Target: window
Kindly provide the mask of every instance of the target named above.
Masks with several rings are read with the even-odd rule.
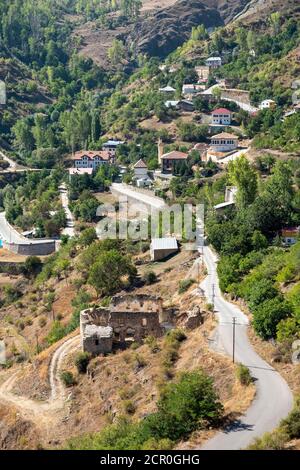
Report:
[[[95,346],[99,346],[99,339],[96,339],[95,342]]]
[[[147,320],[148,319],[144,318],[142,320],[142,326],[145,327],[147,326]]]

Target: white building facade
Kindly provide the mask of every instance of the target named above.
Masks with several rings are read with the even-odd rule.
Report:
[[[216,135],[211,138],[211,144],[210,149],[217,152],[229,152],[234,150],[237,149],[238,145],[238,137],[233,134],[223,133]]]
[[[232,113],[228,109],[222,108],[218,108],[212,112],[212,124],[219,125],[230,125],[232,120]]]

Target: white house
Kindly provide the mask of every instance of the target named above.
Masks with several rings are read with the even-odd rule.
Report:
[[[262,101],[260,105],[259,104],[259,109],[263,110],[264,109],[274,109],[276,106],[276,102],[274,100],[268,99],[263,101]]]
[[[211,141],[210,150],[223,153],[232,151],[238,148],[238,138],[236,135],[227,133],[221,133],[212,137],[211,136]]]
[[[134,168],[134,174],[135,178],[139,179],[142,178],[147,178],[148,176],[148,168],[145,162],[141,159],[134,165],[133,170]]]
[[[219,125],[230,125],[232,120],[232,112],[229,110],[225,108],[217,108],[219,109],[215,109],[211,114],[212,114],[212,124]]]
[[[82,168],[92,168],[95,172],[99,167],[100,165],[107,164],[113,164],[115,159],[113,153],[106,151],[102,150],[100,151],[80,151],[75,153],[71,158],[74,163],[75,169]]]
[[[103,144],[102,149],[109,152],[115,156],[116,155],[116,151],[118,146],[124,144],[124,141],[116,140],[112,140],[114,139],[110,140],[109,140]]]
[[[214,69],[218,68],[222,66],[222,61],[221,57],[210,57],[206,60],[206,64],[209,68]]]

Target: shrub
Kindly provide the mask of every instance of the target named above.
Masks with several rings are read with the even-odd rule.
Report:
[[[172,441],[169,439],[165,439],[157,440],[153,438],[148,439],[143,445],[141,449],[144,450],[168,450],[172,449],[173,445]]]
[[[238,380],[239,380],[241,384],[245,386],[249,386],[252,382],[253,381],[249,368],[242,364],[238,364],[236,372]]]
[[[171,342],[177,341],[179,342],[183,342],[187,337],[183,330],[182,330],[178,328],[169,331],[166,337],[166,341]]]
[[[82,352],[78,354],[75,359],[75,364],[79,373],[81,374],[85,374],[87,372],[87,368],[91,358],[90,354],[86,352]]]
[[[73,372],[67,371],[63,371],[60,375],[62,381],[66,387],[70,387],[74,385],[75,385],[76,382],[74,377],[72,373]]]
[[[299,439],[300,437],[300,401],[299,397],[296,401],[295,407],[285,420],[283,420],[281,424],[281,428],[287,433],[290,439]]]
[[[258,438],[254,440],[253,444],[252,444],[247,448],[250,450],[284,450],[285,448],[285,444],[287,443],[288,439],[288,435],[284,432],[281,430],[277,430],[275,431],[270,433],[266,433],[262,438]]]
[[[151,285],[157,282],[157,278],[156,274],[152,271],[148,272],[144,275],[143,280],[146,285]]]
[[[135,357],[135,364],[138,369],[142,368],[147,366],[147,362],[143,356],[139,354],[136,354]]]
[[[39,325],[42,329],[47,323],[47,321],[46,317],[42,316],[41,318],[40,316],[38,323],[39,321]]]
[[[180,281],[179,286],[178,293],[181,294],[185,293],[196,281],[193,279],[188,279]]]
[[[147,336],[149,337],[145,338],[144,343],[149,346],[150,349],[152,353],[157,353],[159,350],[159,346],[157,340],[154,336]]]
[[[52,325],[51,329],[47,337],[46,336],[46,341],[47,341],[50,346],[64,337],[66,333],[66,330],[64,326],[58,321],[54,321]]]
[[[42,267],[42,262],[40,258],[36,256],[29,256],[25,261],[23,269],[24,275],[29,276],[27,277],[35,276],[41,271]]]
[[[174,441],[186,436],[197,429],[216,424],[223,412],[223,408],[214,389],[212,379],[202,372],[195,372],[183,373],[175,383],[167,384],[161,398],[158,403],[158,412],[147,417],[145,425],[149,427],[150,433],[154,438],[159,439],[167,438]]]
[[[134,403],[130,400],[125,400],[123,404],[124,410],[127,414],[134,414],[136,410],[136,407]]]

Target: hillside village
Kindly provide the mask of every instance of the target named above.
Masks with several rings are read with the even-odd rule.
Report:
[[[93,1],[85,11],[80,2],[72,1],[58,12],[38,1],[40,19],[47,18],[51,32],[40,23],[41,52],[34,49],[29,38],[26,48],[9,29],[9,17],[16,21],[17,1],[9,11],[0,0],[0,13],[6,18],[0,28],[0,105],[0,449],[155,450],[213,449],[296,450],[300,448],[299,417],[300,363],[299,275],[300,231],[300,11],[298,3],[276,1],[260,6],[233,1],[231,14],[204,1],[200,12],[203,23],[192,24],[173,49],[157,45],[157,54],[145,53],[155,47],[147,32],[148,22],[159,17],[161,11],[173,18],[173,2],[149,11],[147,2],[111,7],[111,1],[99,11]],[[182,212],[186,204],[191,222],[192,236],[183,222],[178,226],[168,211],[177,204]],[[88,41],[87,24],[92,38],[104,35],[109,43],[99,54]],[[30,30],[31,1],[25,0],[23,31]],[[160,212],[169,218],[165,232],[162,215],[152,231],[150,224]],[[256,405],[267,411],[259,422],[255,422]],[[124,27],[136,48],[135,53],[121,33]],[[195,207],[204,206],[204,230]],[[251,423],[253,434],[240,432]],[[111,229],[119,236],[106,236]],[[213,11],[216,23],[210,26]],[[75,48],[70,53],[70,37]],[[187,6],[180,0],[178,9]]]

